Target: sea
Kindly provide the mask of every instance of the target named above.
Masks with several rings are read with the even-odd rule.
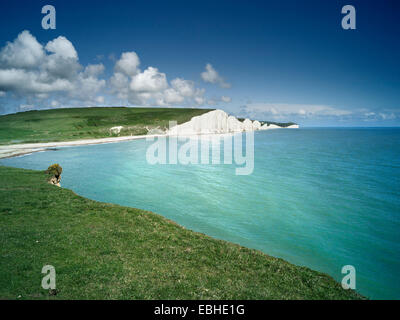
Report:
[[[340,283],[345,275],[346,266],[354,266],[356,291],[372,299],[400,299],[400,128],[302,128],[260,131],[254,132],[254,146],[253,171],[247,175],[238,175],[236,169],[241,166],[235,162],[224,164],[225,145],[220,143],[221,161],[206,163],[155,163],[149,160],[149,151],[156,141],[137,140],[115,143],[69,147],[12,158],[0,160],[0,165],[42,170],[54,163],[59,163],[63,168],[61,185],[78,194],[91,199],[153,211],[192,230],[258,250],[275,257],[328,274]],[[188,142],[178,141],[178,150]],[[215,146],[210,145],[210,157],[214,157],[213,152]],[[249,145],[245,144],[242,151],[244,156]],[[167,150],[171,143],[167,141]]]

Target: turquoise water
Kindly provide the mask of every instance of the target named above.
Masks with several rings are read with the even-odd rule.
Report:
[[[341,270],[344,265],[353,265],[356,269],[356,283],[358,291],[372,298],[400,299],[400,129],[309,129],[255,132],[255,154],[254,173],[249,176],[235,176],[235,165],[151,165],[146,162],[145,153],[151,142],[141,140],[110,144],[64,148],[0,161],[4,165],[35,169],[45,169],[49,164],[60,163],[63,168],[62,186],[88,198],[151,210],[194,230],[260,250],[277,257],[327,273],[340,282],[342,277]]]

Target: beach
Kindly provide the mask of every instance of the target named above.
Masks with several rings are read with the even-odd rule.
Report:
[[[135,136],[130,136],[116,137],[93,139],[86,139],[71,141],[52,142],[42,143],[30,143],[18,144],[4,145],[0,146],[0,159],[4,158],[8,158],[38,152],[49,150],[53,148],[73,146],[88,145],[110,143],[141,139],[158,137],[164,135],[139,135]]]
[[[43,151],[59,147],[75,146],[97,144],[110,143],[149,138],[172,135],[187,136],[201,135],[234,133],[250,131],[265,130],[283,128],[273,124],[265,124],[261,126],[260,122],[247,119],[242,123],[235,116],[230,116],[222,110],[214,110],[198,116],[194,117],[189,121],[171,128],[164,133],[140,135],[135,135],[116,137],[112,137],[92,139],[85,139],[69,141],[34,143],[27,143],[4,145],[0,146],[0,159],[23,155],[31,153]],[[299,125],[291,125],[286,128],[299,128]],[[124,127],[118,126],[110,129],[119,129],[118,132]]]

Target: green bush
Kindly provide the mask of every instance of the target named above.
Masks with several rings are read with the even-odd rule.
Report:
[[[47,174],[51,176],[55,176],[58,180],[61,175],[62,171],[62,167],[58,164],[54,164],[50,166],[49,166],[47,170],[46,171]]]

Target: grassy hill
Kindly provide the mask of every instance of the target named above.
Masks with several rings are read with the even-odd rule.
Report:
[[[271,257],[260,252],[222,241],[188,230],[156,214],[146,211],[93,201],[76,195],[72,191],[47,184],[44,172],[19,169],[0,166],[0,299],[197,299],[357,299],[361,298],[356,292],[343,290],[330,276]],[[56,268],[57,295],[51,295],[41,287],[42,267],[49,264]]]
[[[51,110],[30,111],[0,116],[0,144],[65,141],[70,140],[76,140],[88,138],[99,138],[110,137],[110,128],[116,126],[123,126],[120,136],[147,134],[146,125],[149,129],[159,127],[162,129],[167,128],[170,120],[176,120],[178,124],[189,121],[194,116],[200,115],[212,109],[156,108],[137,108],[115,107],[94,107],[88,108],[50,109]]]

